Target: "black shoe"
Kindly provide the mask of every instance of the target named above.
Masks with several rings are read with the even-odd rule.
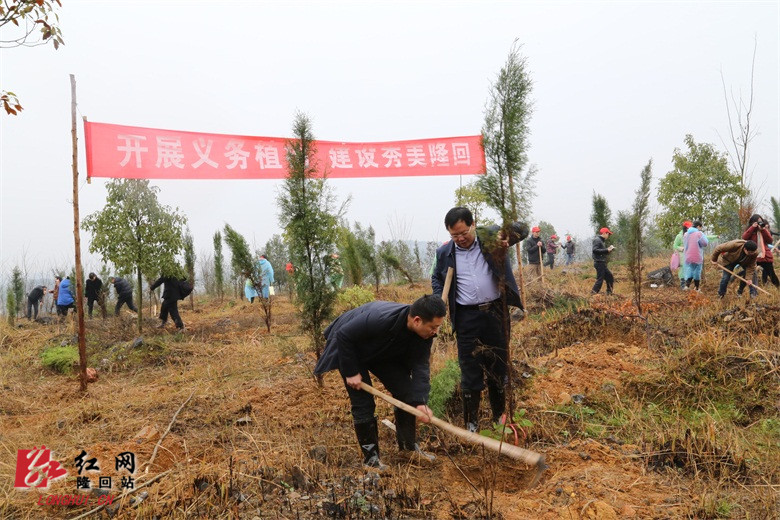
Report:
[[[468,390],[464,391],[462,397],[465,428],[470,432],[477,432],[479,427],[478,425],[479,419],[479,409],[481,398],[481,391],[475,391]]]
[[[411,452],[416,455],[429,461],[435,460],[435,456],[430,453],[424,452],[416,441],[416,417],[395,407],[394,411],[395,415],[396,436],[399,450],[404,451]]]
[[[499,422],[505,411],[505,402],[506,398],[503,386],[495,385],[488,385],[488,393],[492,414],[492,422],[495,423]]]
[[[379,457],[378,435],[377,421],[375,417],[373,420],[363,423],[358,423],[354,425],[357,437],[363,457],[363,463],[364,467],[382,472],[386,470],[387,466],[382,463]]]

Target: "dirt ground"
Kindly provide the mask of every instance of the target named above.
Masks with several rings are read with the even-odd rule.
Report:
[[[780,320],[776,295],[749,301],[716,301],[712,282],[700,293],[684,293],[673,287],[644,290],[650,319],[639,318],[630,298],[629,282],[618,272],[617,296],[588,298],[588,267],[576,272],[550,274],[547,288],[529,287],[529,317],[513,326],[514,404],[533,425],[519,428],[520,446],[544,454],[547,466],[543,473],[514,460],[463,443],[429,426],[420,427],[421,446],[437,456],[432,463],[397,451],[393,432],[380,425],[380,447],[389,471],[380,475],[362,469],[344,385],[336,372],[327,374],[320,388],[311,373],[315,358],[298,326],[294,305],[283,295],[276,298],[271,332],[267,334],[258,303],[198,296],[194,311],[182,301],[185,333],[154,330],[155,319],[147,318],[141,344],[137,346],[132,316],[87,322],[89,364],[98,370],[99,379],[82,395],[74,375],[58,374],[42,366],[40,354],[45,348],[74,342],[72,325],[20,322],[17,328],[0,328],[0,518],[73,518],[97,506],[97,492],[91,492],[90,506],[38,505],[39,498],[54,494],[77,494],[75,458],[84,450],[100,463],[100,476],[114,476],[113,496],[121,494],[116,483],[128,472],[114,468],[114,455],[127,451],[136,454],[135,492],[91,516],[103,518],[455,518],[554,519],[673,518],[779,518],[780,429],[772,421],[780,412],[771,384],[779,385],[780,332],[770,322]],[[667,370],[673,360],[694,359],[679,352],[713,343],[693,339],[693,334],[709,334],[734,348],[750,349],[753,341],[762,341],[762,357],[746,352],[744,389],[753,389],[763,408],[721,424],[713,412],[676,422],[653,411],[685,404],[664,394],[664,385],[678,384]],[[697,438],[699,425],[703,436],[712,429],[711,445],[725,449],[720,440],[729,437],[730,457],[747,468],[738,476],[713,475],[703,462],[695,467],[657,463],[664,447]],[[44,491],[20,491],[13,488],[17,451],[45,445],[69,473]],[[453,337],[441,335],[436,341],[431,367],[434,374],[457,353]],[[383,287],[378,298],[410,302],[428,287]],[[393,419],[392,406],[378,401],[378,419]],[[462,424],[456,395],[446,419]],[[749,450],[760,423],[764,445]],[[488,427],[484,400],[482,427]]]

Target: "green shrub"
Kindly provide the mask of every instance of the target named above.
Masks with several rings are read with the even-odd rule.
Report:
[[[451,399],[460,380],[461,375],[459,366],[456,360],[451,359],[446,362],[444,367],[431,378],[431,388],[428,405],[436,417],[443,417],[446,410],[446,402]]]
[[[79,361],[78,349],[74,346],[71,345],[67,346],[58,346],[45,349],[41,354],[42,365],[46,368],[62,374],[71,374],[74,365]]]
[[[337,299],[338,305],[341,307],[345,307],[345,310],[353,309],[375,300],[374,293],[370,290],[359,285],[355,285],[344,290],[338,294]]]

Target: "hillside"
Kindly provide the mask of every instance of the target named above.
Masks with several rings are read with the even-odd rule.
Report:
[[[181,304],[185,333],[154,329],[157,320],[147,317],[142,340],[138,341],[133,318],[124,311],[122,317],[87,321],[89,363],[100,375],[83,395],[74,374],[60,374],[41,363],[44,350],[74,343],[72,325],[19,322],[16,328],[0,324],[0,447],[0,518],[72,518],[98,505],[93,492],[89,506],[37,505],[39,498],[54,494],[78,494],[75,460],[83,450],[100,465],[99,476],[114,476],[114,496],[126,470],[116,471],[113,458],[124,451],[136,454],[136,488],[162,474],[159,479],[93,516],[101,518],[493,518],[514,519],[711,518],[779,518],[780,514],[780,303],[777,292],[756,299],[716,298],[716,273],[707,270],[702,293],[682,292],[676,287],[644,288],[646,320],[636,316],[625,271],[616,266],[616,295],[589,297],[593,268],[583,264],[563,273],[560,269],[548,274],[546,287],[529,286],[527,319],[513,325],[514,399],[529,424],[519,430],[520,446],[545,454],[548,467],[537,483],[534,468],[467,445],[426,426],[421,428],[422,446],[437,456],[433,463],[399,455],[391,430],[380,430],[381,455],[391,471],[380,476],[362,470],[345,390],[337,372],[328,373],[320,389],[311,374],[315,358],[298,326],[294,307],[285,295],[276,296],[271,332],[267,334],[259,304],[198,295],[194,311]],[[45,445],[69,473],[43,493],[13,489],[17,451]],[[444,332],[435,342],[431,368],[434,375],[457,354],[454,339]],[[431,289],[424,283],[416,286],[383,286],[376,298],[409,302]],[[463,425],[457,395],[448,408],[451,423]],[[391,405],[376,403],[380,419],[393,417]],[[170,424],[152,465],[146,464]]]

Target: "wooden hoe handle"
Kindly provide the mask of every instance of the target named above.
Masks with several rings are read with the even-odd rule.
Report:
[[[539,468],[544,468],[544,456],[538,453],[468,431],[436,417],[430,417],[431,424],[471,444],[480,445],[490,450]],[[427,417],[423,412],[384,393],[361,381],[361,389],[368,392],[409,413],[418,417]]]

